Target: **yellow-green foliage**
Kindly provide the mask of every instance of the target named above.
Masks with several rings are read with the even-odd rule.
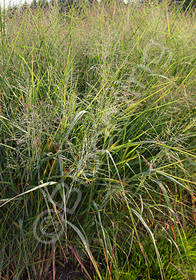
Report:
[[[29,7],[18,9],[14,14],[1,10],[0,29],[0,199],[0,279],[48,279],[51,275],[51,248],[56,262],[57,276],[62,270],[61,266],[74,256],[74,261],[68,264],[76,271],[78,263],[89,278],[98,279],[194,279],[195,269],[195,229],[196,223],[195,204],[196,200],[195,183],[196,148],[195,112],[196,64],[196,18],[194,10],[185,14],[179,7],[172,7],[167,3],[131,3],[127,5],[117,2],[104,2],[92,4],[82,3],[62,12],[57,5],[33,9]],[[51,239],[40,246],[41,236],[60,230],[61,235],[58,241]],[[36,232],[39,219],[43,218],[39,237]]]

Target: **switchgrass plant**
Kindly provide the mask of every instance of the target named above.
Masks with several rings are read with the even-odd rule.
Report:
[[[20,9],[10,18],[8,11],[1,11],[0,94],[0,164],[1,224],[0,279],[70,279],[129,279],[195,279],[196,240],[195,179],[196,152],[195,139],[195,109],[196,47],[195,34],[196,20],[194,11],[185,14],[179,9],[169,8],[167,2],[158,5],[111,3],[102,2],[91,5],[83,3],[61,13],[58,6],[49,5],[47,9]]]

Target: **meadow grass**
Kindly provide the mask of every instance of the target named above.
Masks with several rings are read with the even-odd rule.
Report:
[[[80,268],[89,279],[196,279],[196,245],[195,174],[196,159],[195,100],[196,76],[196,16],[194,11],[184,12],[178,7],[170,7],[167,2],[159,4],[135,4],[125,5],[118,2],[89,4],[85,3],[60,13],[58,6],[50,6],[46,9],[18,9],[11,18],[8,11],[1,10],[0,21],[1,42],[0,61],[0,203],[0,248],[0,279],[61,279],[59,272],[67,264],[73,263],[73,271],[61,272],[65,279],[73,279],[70,274]]]

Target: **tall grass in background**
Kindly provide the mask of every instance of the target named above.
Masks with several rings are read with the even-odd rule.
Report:
[[[57,6],[34,10],[27,8],[24,12],[17,11],[10,20],[8,13],[1,11],[0,24],[1,39],[0,64],[0,192],[1,199],[0,212],[0,279],[51,279],[55,260],[56,274],[67,262],[75,268],[81,267],[88,279],[195,279],[196,247],[195,172],[196,160],[195,121],[196,42],[195,38],[196,20],[194,11],[185,14],[178,8],[170,8],[167,2],[158,5],[136,4],[125,5],[115,2],[108,4],[102,2],[91,6],[86,3],[60,14]],[[35,218],[48,209],[56,217],[49,229],[62,228],[63,233],[59,239],[43,245],[35,237]],[[67,213],[66,208],[73,207],[77,194],[74,190],[79,190],[82,196],[74,213]],[[59,205],[63,205],[63,220],[57,211]],[[67,203],[65,190],[73,193]],[[67,270],[67,278],[75,280]]]

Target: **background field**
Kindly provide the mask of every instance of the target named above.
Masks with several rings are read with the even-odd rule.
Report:
[[[183,11],[181,7],[163,3],[134,4],[126,5],[116,2],[107,3],[103,2],[91,5],[87,3],[70,8],[48,5],[44,8],[22,8],[15,11],[1,11],[0,18],[1,45],[0,56],[0,262],[0,279],[149,279],[195,279],[196,275],[196,178],[196,100],[195,96],[196,82],[196,16],[194,10]]]

